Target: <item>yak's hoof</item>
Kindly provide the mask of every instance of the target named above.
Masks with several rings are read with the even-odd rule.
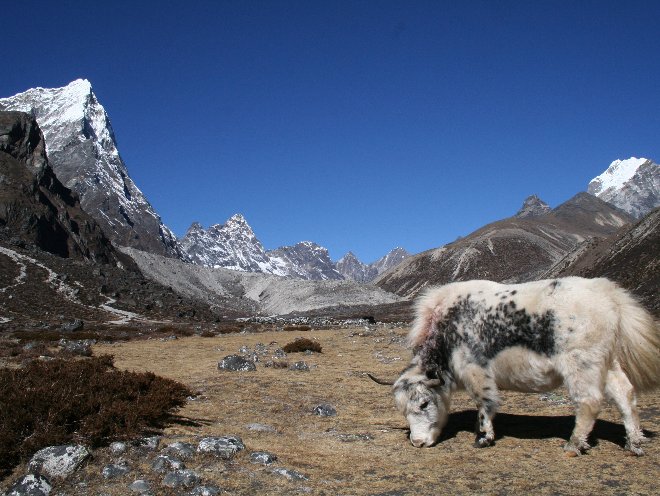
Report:
[[[625,446],[626,454],[626,455],[633,456],[643,456],[644,452],[641,447],[635,444],[628,443],[627,442]]]
[[[485,448],[490,446],[493,444],[493,440],[485,436],[481,436],[481,437],[478,436],[475,441],[473,446],[477,448]]]
[[[572,457],[579,456],[587,451],[592,447],[585,441],[570,440],[564,445],[564,450],[567,456]]]

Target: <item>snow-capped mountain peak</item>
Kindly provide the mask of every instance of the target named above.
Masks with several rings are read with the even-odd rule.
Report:
[[[591,180],[587,188],[588,192],[638,218],[649,212],[660,204],[660,167],[650,159],[632,157],[625,160],[614,160],[603,173]]]
[[[593,179],[590,184],[591,193],[597,196],[602,193],[611,188],[620,189],[628,181],[633,177],[639,168],[641,166],[649,160],[645,158],[640,158],[632,157],[625,160],[618,159],[612,162],[606,170],[601,174]]]
[[[160,218],[131,178],[117,148],[115,137],[107,113],[93,92],[91,83],[85,79],[77,79],[62,88],[34,88],[8,98],[0,99],[0,109],[27,112],[35,117],[44,135],[49,161],[59,180],[79,195],[83,209],[101,225],[105,233],[118,245],[129,246],[167,256],[184,257],[172,232],[162,223]]]

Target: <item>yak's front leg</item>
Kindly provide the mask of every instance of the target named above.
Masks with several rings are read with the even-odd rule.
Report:
[[[462,381],[467,391],[474,400],[478,408],[478,418],[476,428],[476,437],[474,446],[480,448],[488,447],[494,443],[495,435],[492,420],[496,413],[499,405],[499,400],[497,388],[494,380],[488,371],[477,365],[471,364],[466,367],[462,376]]]

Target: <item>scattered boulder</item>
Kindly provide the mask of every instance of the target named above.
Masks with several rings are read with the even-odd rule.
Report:
[[[115,455],[120,455],[126,452],[128,448],[127,444],[122,442],[112,442],[109,447],[111,452]]]
[[[188,459],[193,457],[195,452],[195,448],[192,444],[188,443],[180,442],[175,442],[165,447],[162,451],[166,453],[170,453],[183,459]]]
[[[248,431],[261,432],[275,433],[276,429],[273,427],[269,425],[257,423],[252,423],[245,426]]]
[[[92,350],[91,346],[96,343],[96,340],[91,339],[83,340],[76,340],[70,341],[65,339],[61,339],[58,343],[62,350],[77,356],[92,357]]]
[[[191,496],[216,496],[220,494],[221,490],[218,486],[197,486],[190,492]]]
[[[292,470],[281,468],[276,468],[271,471],[275,474],[282,476],[290,480],[302,481],[303,480],[310,480],[306,476],[298,472]]]
[[[130,472],[130,468],[126,462],[121,462],[123,463],[106,465],[102,470],[102,476],[106,479],[111,479],[120,477],[125,475]]]
[[[91,456],[91,452],[84,446],[80,445],[63,445],[59,446],[53,446],[41,449],[33,456],[28,465],[28,471],[41,474],[51,478],[66,478],[74,472]]]
[[[326,417],[337,416],[337,411],[333,406],[329,404],[320,404],[313,409],[313,413],[316,415]]]
[[[269,465],[275,462],[279,458],[274,454],[268,452],[262,451],[260,452],[255,452],[251,453],[250,458],[250,462],[256,464]]]
[[[72,321],[62,325],[61,330],[61,331],[66,332],[75,332],[83,329],[84,325],[83,321],[79,319],[76,319]]]
[[[182,461],[170,456],[166,455],[158,455],[152,463],[152,469],[157,472],[161,473],[165,473],[169,470],[181,470],[185,469],[185,465]]]
[[[8,496],[47,496],[50,494],[52,487],[48,479],[38,474],[28,474],[15,482],[5,494]]]
[[[140,495],[149,496],[153,494],[151,491],[151,484],[146,480],[140,479],[133,482],[129,487],[132,492],[140,494]]]
[[[237,453],[245,449],[245,446],[240,438],[236,436],[225,436],[221,437],[208,437],[201,440],[196,451],[203,453],[210,453],[224,459],[230,459]]]
[[[254,361],[250,360],[238,355],[229,355],[222,359],[218,364],[218,369],[222,370],[233,371],[256,371],[256,366]]]
[[[153,451],[157,450],[160,442],[161,436],[153,436],[144,438],[138,440],[134,443],[137,447],[145,449],[149,451]]]
[[[294,363],[289,366],[289,370],[296,371],[309,371],[310,369],[308,364],[304,361],[300,361]]]
[[[168,487],[175,488],[182,486],[188,488],[192,487],[199,482],[201,479],[197,473],[188,469],[184,469],[167,473],[163,479],[162,484]]]

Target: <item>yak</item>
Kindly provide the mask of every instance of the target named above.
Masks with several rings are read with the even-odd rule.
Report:
[[[409,423],[411,443],[417,447],[428,447],[436,444],[448,418],[452,393],[460,389],[466,390],[478,407],[476,447],[487,447],[494,443],[495,435],[492,421],[500,403],[498,390],[526,392],[546,392],[564,384],[575,406],[575,427],[564,449],[571,457],[589,450],[588,439],[605,396],[615,403],[622,416],[627,438],[625,448],[636,455],[643,455],[641,444],[647,441],[640,425],[635,393],[655,388],[660,380],[660,335],[657,322],[627,291],[605,278],[568,277],[517,284],[504,284],[482,280],[458,282],[428,289],[416,302],[414,322],[408,338],[413,354],[411,362],[395,382],[387,382],[370,377],[380,383],[392,385],[396,404]]]

